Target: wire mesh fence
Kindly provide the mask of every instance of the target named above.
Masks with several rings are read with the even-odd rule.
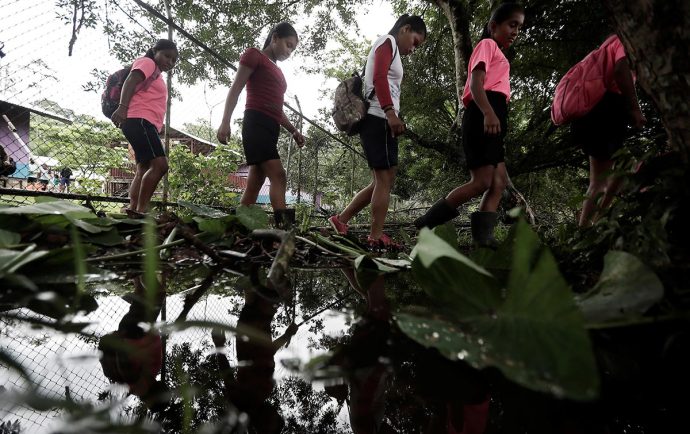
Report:
[[[0,174],[0,202],[26,205],[41,196],[56,196],[68,199],[89,199],[112,211],[126,203],[135,170],[134,153],[122,133],[101,111],[101,96],[107,76],[143,54],[159,38],[168,36],[168,25],[134,0],[107,0],[98,11],[101,24],[81,25],[97,18],[77,2],[68,1],[49,3],[38,0],[3,0],[3,28],[0,32],[3,56],[0,60],[0,136],[2,167]],[[211,205],[234,206],[246,185],[248,172],[239,137],[241,110],[237,110],[233,122],[234,138],[228,146],[220,145],[215,136],[232,73],[230,68],[234,63],[197,40],[189,33],[175,31],[173,37],[180,48],[180,64],[202,63],[208,73],[192,80],[175,70],[167,78],[171,96],[169,119],[161,134],[169,159],[169,170],[153,198],[173,203],[182,200]],[[284,110],[308,137],[307,146],[300,150],[287,133],[281,134],[279,152],[288,176],[287,203],[336,209],[368,182],[368,169],[357,140],[329,133],[325,114],[319,122],[303,118],[295,112],[300,111],[299,89],[289,89],[285,97],[290,106]],[[266,180],[256,202],[262,205],[269,204],[270,181]],[[123,46],[121,36],[131,34],[146,37],[131,41],[132,47]],[[86,2],[92,8],[101,7],[94,2]],[[120,39],[113,37],[113,32],[119,32]],[[399,208],[394,198],[392,208]],[[242,96],[238,108],[244,104]]]

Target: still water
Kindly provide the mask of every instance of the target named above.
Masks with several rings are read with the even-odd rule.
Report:
[[[391,300],[402,303],[422,294],[413,289],[406,273],[362,279],[351,269],[291,270],[292,291],[282,297],[261,284],[261,270],[255,273],[258,283],[247,277],[221,272],[212,276],[209,269],[198,267],[158,274],[160,293],[147,294],[140,274],[89,283],[87,292],[94,297],[98,308],[87,314],[74,317],[72,321],[90,323],[81,334],[63,333],[30,325],[33,319],[49,319],[24,308],[11,311],[13,318],[1,320],[0,344],[9,355],[24,366],[42,396],[93,407],[91,412],[106,408],[111,420],[126,425],[148,418],[168,432],[196,431],[214,422],[262,432],[328,432],[379,431],[389,425],[399,425],[397,431],[415,432],[421,427],[404,425],[430,422],[410,409],[402,410],[393,423],[385,408],[390,398],[386,391],[394,373],[386,346],[390,347]],[[27,404],[4,399],[0,405],[0,421],[19,422],[22,432],[84,432],[90,422],[59,408],[38,411]],[[0,367],[4,392],[31,393],[30,384],[15,371]],[[213,333],[208,322],[239,329],[243,332],[219,331]],[[186,322],[196,327],[161,330],[161,325]],[[395,393],[397,400],[409,391],[401,390]],[[422,398],[408,398],[409,404]]]

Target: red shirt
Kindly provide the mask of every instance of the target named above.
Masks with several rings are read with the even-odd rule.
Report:
[[[280,68],[275,64],[264,54],[259,50],[255,48],[249,48],[242,54],[239,63],[254,70],[247,83],[247,97],[245,109],[250,109],[259,111],[273,118],[279,123],[282,118],[284,94],[287,88],[287,84]]]

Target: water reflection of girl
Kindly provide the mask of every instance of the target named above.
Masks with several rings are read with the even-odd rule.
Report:
[[[237,327],[239,331],[245,330],[254,335],[263,336],[267,340],[240,338],[236,339],[236,346],[238,365],[236,372],[236,380],[231,378],[230,366],[227,359],[219,353],[215,355],[223,379],[226,399],[237,407],[237,409],[248,414],[250,419],[250,432],[262,433],[280,433],[284,425],[284,421],[275,406],[267,401],[274,387],[273,375],[275,368],[274,354],[297,332],[297,324],[290,324],[284,334],[272,341],[271,323],[277,311],[278,294],[267,288],[253,288],[244,291],[245,303],[238,318]],[[214,344],[219,348],[225,346],[225,337],[219,333],[213,333]]]
[[[396,411],[412,419],[420,415],[425,426],[423,433],[466,434],[484,434],[487,425],[488,407],[487,391],[483,376],[467,366],[441,358],[435,350],[425,350],[410,344],[407,340],[391,345],[391,340],[395,338],[391,330],[389,301],[385,294],[384,275],[355,274],[354,269],[342,269],[350,285],[368,301],[366,311],[354,328],[349,344],[335,353],[331,363],[341,366],[346,372],[349,391],[345,385],[329,386],[325,388],[326,393],[340,401],[348,400],[351,427],[354,433],[392,433],[397,432],[392,422]],[[403,393],[408,407],[393,409],[391,402],[399,401]],[[386,360],[396,360],[393,365]]]
[[[164,289],[158,292],[153,306],[147,306],[147,294],[139,276],[132,280],[136,291],[126,299],[130,302],[130,307],[119,323],[117,330],[105,335],[100,339],[98,349],[103,353],[100,361],[103,371],[107,378],[113,382],[128,385],[130,393],[140,398],[148,408],[153,408],[160,403],[165,394],[166,387],[162,381],[155,380],[162,367],[163,350],[160,333],[153,331],[145,331],[139,323],[154,322],[159,315],[165,295]]]
[[[347,380],[349,384],[349,398],[348,402],[351,427],[354,433],[394,433],[395,431],[385,419],[386,395],[390,374],[389,366],[378,356],[386,345],[390,329],[390,306],[385,296],[384,275],[366,276],[373,277],[367,290],[362,289],[352,268],[341,269],[351,287],[363,296],[367,303],[367,309],[362,319],[355,328],[351,340],[351,349],[347,354],[350,371]],[[332,395],[337,389],[327,388],[326,392]]]

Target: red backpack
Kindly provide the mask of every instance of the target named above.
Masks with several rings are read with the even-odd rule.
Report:
[[[614,35],[609,38],[597,49],[591,52],[581,61],[575,65],[565,74],[556,87],[551,109],[551,119],[555,125],[563,125],[581,117],[588,113],[602,98],[610,86],[606,81],[606,73],[610,60],[606,48],[618,38]]]

